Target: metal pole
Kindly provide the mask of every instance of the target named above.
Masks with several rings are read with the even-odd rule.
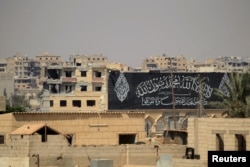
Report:
[[[172,100],[173,110],[174,124],[174,129],[176,129],[176,119],[175,104],[175,97],[174,93],[173,78],[173,71],[172,62],[172,58],[170,58],[170,66],[171,70],[170,68],[171,76],[171,81],[172,95]]]

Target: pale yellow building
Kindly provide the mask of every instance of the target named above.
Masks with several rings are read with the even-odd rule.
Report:
[[[107,81],[110,70],[127,71],[127,66],[119,63],[112,63],[108,62],[107,58],[101,55],[88,56],[84,55],[77,55],[71,57],[69,62],[66,62],[62,64],[52,64],[47,67],[46,74],[44,92],[42,101],[41,106],[41,110],[44,111],[69,112],[77,112],[102,111],[106,111],[108,107],[107,104]]]
[[[35,56],[35,61],[39,62],[40,64],[41,71],[40,72],[40,82],[42,83],[44,80],[46,69],[46,67],[50,65],[51,64],[62,64],[62,61],[61,56],[53,55],[50,54],[46,52],[46,53],[43,54],[45,55],[41,55]]]
[[[136,142],[145,140],[145,132],[144,125],[145,123],[144,118],[145,114],[142,112],[90,112],[86,113],[70,112],[59,113],[59,112],[23,112],[19,113],[12,113],[0,115],[0,136],[3,140],[0,144],[8,144],[10,139],[9,136],[11,132],[20,127],[27,125],[26,127],[21,129],[23,133],[28,130],[32,130],[32,127],[36,128],[42,124],[41,127],[45,125],[51,127],[64,135],[69,137],[72,145],[114,145],[130,143],[131,144]]]
[[[174,56],[175,57],[170,57],[164,54],[162,55],[156,56],[152,56],[143,60],[142,67],[142,71],[159,70],[172,70],[178,72],[186,72],[187,70],[187,64],[186,57],[182,55]]]

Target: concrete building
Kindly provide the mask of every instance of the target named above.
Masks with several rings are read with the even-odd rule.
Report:
[[[71,56],[70,61],[62,64],[52,64],[47,67],[46,74],[46,80],[44,85],[45,93],[43,97],[41,110],[44,111],[61,111],[59,112],[68,111],[86,112],[91,111],[103,111],[107,110],[107,82],[109,70],[113,69],[121,71],[125,71],[128,69],[125,65],[116,63],[109,63],[106,57],[99,55],[90,56],[82,55],[77,55],[75,56]]]
[[[63,113],[47,112],[25,112],[23,113],[13,113],[8,114],[0,115],[0,125],[1,129],[0,134],[4,140],[1,144],[9,144],[11,141],[9,136],[15,129],[20,128],[18,132],[22,131],[23,133],[30,132],[30,135],[36,133],[31,130],[37,129],[41,129],[46,125],[56,130],[69,138],[72,145],[106,145],[131,144],[145,139],[144,118],[145,113],[139,112],[128,113],[120,112],[107,112],[99,113],[95,112],[87,113],[67,112]],[[45,134],[40,132],[39,132],[39,134]]]
[[[249,70],[249,63],[248,61],[244,61],[241,57],[235,57],[231,56],[233,57],[219,57],[214,59],[210,59],[202,63],[199,63],[193,60],[191,60],[188,64],[188,68],[189,72],[248,72]]]
[[[153,141],[147,142],[146,138],[144,117],[147,116],[143,113],[135,112],[123,113],[125,112],[106,113],[62,113],[40,112],[35,112],[31,113],[22,113],[4,114],[0,115],[0,164],[5,166],[20,167],[34,167],[39,165],[45,167],[55,166],[60,167],[76,166],[81,167],[86,167],[90,165],[91,160],[98,159],[112,159],[114,167],[139,167],[144,166],[155,167],[157,162],[162,155],[170,154],[173,159],[173,167],[182,167],[184,163],[188,167],[196,166],[203,167],[207,167],[207,157],[208,151],[214,151],[218,150],[223,151],[231,151],[235,150],[244,151],[249,150],[249,140],[250,142],[249,129],[250,119],[211,118],[188,118],[188,123],[187,130],[188,134],[187,145],[171,144],[166,144]],[[191,148],[195,149],[191,155],[187,154],[187,150]],[[143,141],[147,144],[137,145],[132,143]],[[198,159],[186,159],[189,155]]]
[[[35,112],[31,113],[13,113],[0,115],[0,164],[5,166],[20,167],[31,167],[40,166],[47,167],[51,166],[64,167],[73,166],[86,167],[90,165],[90,161],[94,159],[109,159],[113,161],[114,167],[123,166],[127,166],[136,167],[137,165],[144,166],[154,166],[161,155],[168,153],[173,157],[175,166],[180,167],[184,162],[188,162],[192,165],[203,164],[207,164],[203,161],[195,161],[191,162],[185,159],[182,159],[185,154],[186,145],[166,145],[154,142],[147,142],[144,126],[145,124],[144,120],[145,114],[141,112],[137,112],[91,113],[62,113],[40,112]],[[148,144],[139,145],[132,144],[138,142],[144,142]]]
[[[7,71],[7,63],[6,59],[0,58],[0,73],[6,73]]]
[[[188,133],[188,146],[194,148],[195,154],[199,154],[201,160],[207,160],[208,154],[208,150],[213,151],[243,151],[250,150],[250,119],[243,119],[237,118],[233,119],[227,118],[189,118],[187,131]]]
[[[0,73],[0,78],[1,82],[0,87],[0,96],[5,96],[6,98],[6,100],[11,100],[11,96],[15,94],[14,82],[14,78],[13,73]]]
[[[143,63],[142,64],[142,71],[159,70],[168,70],[166,71],[172,70],[176,72],[186,72],[187,70],[187,63],[186,59],[183,55],[179,55],[174,57],[170,57],[164,54],[163,55],[157,56],[152,56],[148,58],[144,59]]]
[[[34,61],[35,59],[35,61],[40,63],[40,74],[39,78],[40,84],[44,84],[43,83],[45,77],[46,69],[49,65],[58,64],[62,64],[63,62],[61,58],[61,56],[53,55],[51,55],[46,52],[46,53],[43,54],[45,55],[41,55],[35,56]]]
[[[15,77],[20,78],[28,77],[32,76],[35,77],[40,76],[40,63],[32,59],[30,59],[27,55],[23,56],[18,54],[11,57],[7,58],[7,72],[13,72]]]
[[[15,93],[18,95],[25,95],[28,93],[36,93],[40,91],[40,89],[38,85],[38,79],[40,76],[40,63],[32,59],[30,59],[26,56],[22,56],[18,54],[16,56],[10,57],[6,59],[7,66],[6,67],[6,73],[13,73],[14,75],[13,74],[15,85]]]

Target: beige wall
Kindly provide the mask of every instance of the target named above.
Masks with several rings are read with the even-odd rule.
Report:
[[[237,141],[235,135],[238,134],[245,136],[246,144],[246,150],[250,150],[250,119],[240,119],[234,118],[236,119],[224,118],[189,118],[188,123],[188,146],[195,148],[195,154],[200,154],[200,158],[203,160],[207,160],[207,156],[208,150],[214,151],[219,149],[216,140],[216,134],[220,134],[222,136],[224,144],[224,150],[238,150],[237,145],[236,146]]]
[[[4,96],[0,96],[0,112],[2,112],[6,111],[6,97]]]
[[[0,157],[0,160],[1,166],[6,167],[4,166],[9,167],[27,167],[31,166],[29,164],[29,159],[31,158],[27,157]]]
[[[157,160],[161,155],[166,154],[170,154],[177,161],[182,158],[185,153],[186,146],[182,145],[160,145],[157,149],[154,144],[142,145],[104,145],[98,146],[94,145],[90,146],[80,145],[73,145],[69,146],[66,139],[63,135],[48,135],[47,142],[41,142],[41,135],[23,135],[22,137],[19,135],[12,135],[10,138],[12,143],[8,146],[0,146],[0,157],[25,157],[19,162],[27,163],[27,158],[30,158],[29,165],[31,167],[36,167],[36,158],[32,155],[39,155],[40,163],[39,165],[44,167],[51,166],[56,166],[67,167],[71,166],[88,167],[91,159],[109,159],[113,160],[114,167],[121,167],[126,164],[133,165],[150,166],[154,166]],[[0,159],[0,165],[2,160],[7,161],[3,159]],[[8,160],[6,163],[10,163]]]
[[[144,113],[80,113],[73,113],[69,112],[65,113],[37,112],[32,113],[22,113],[8,114],[0,115],[0,133],[5,134],[6,138],[6,142],[8,143],[8,134],[15,129],[20,127],[26,124],[45,123],[49,126],[55,129],[64,134],[74,134],[73,144],[82,145],[112,145],[119,144],[119,134],[136,134],[136,141],[141,141],[145,139],[144,117]]]

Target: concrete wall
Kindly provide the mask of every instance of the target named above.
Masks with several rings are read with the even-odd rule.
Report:
[[[6,97],[5,96],[1,96],[0,94],[0,112],[5,112],[6,110]]]
[[[216,142],[216,134],[220,134],[222,137],[224,144],[224,150],[237,150],[237,144],[235,135],[237,134],[241,134],[245,137],[246,143],[246,150],[250,150],[250,119],[224,118],[189,118],[188,123],[188,146],[191,147],[195,148],[195,154],[199,154],[202,161],[203,160],[207,160],[207,156],[208,150],[209,150],[213,151],[218,150],[218,142]]]
[[[13,115],[11,114],[1,114],[0,117],[0,135],[4,135],[5,137],[5,145],[9,139],[8,137],[10,132],[12,132],[15,128],[15,122],[13,118]],[[0,146],[1,148],[1,143]]]
[[[114,167],[120,167],[126,164],[135,165],[148,166],[152,166],[156,164],[157,160],[161,155],[165,154],[169,154],[175,159],[180,159],[184,156],[185,152],[186,146],[182,145],[160,145],[156,148],[154,144],[144,145],[103,145],[99,146],[69,145],[66,139],[63,135],[48,135],[48,139],[47,142],[41,142],[41,136],[37,134],[38,135],[11,135],[10,140],[10,144],[5,146],[0,147],[0,157],[11,157],[16,158],[21,157],[25,157],[26,159],[21,160],[27,163],[27,158],[30,159],[29,164],[30,167],[37,166],[36,162],[37,162],[39,156],[39,165],[45,167],[51,166],[66,167],[72,166],[85,167],[89,167],[91,159],[109,159],[113,160]],[[4,159],[0,159],[0,165],[3,161],[10,164],[10,162]]]
[[[29,157],[0,157],[0,161],[1,167],[29,167]]]
[[[45,123],[52,128],[64,134],[73,134],[73,144],[80,145],[114,145],[119,144],[119,134],[136,134],[136,141],[144,141],[146,134],[145,135],[144,118],[144,113],[133,112],[129,113],[68,113],[34,112],[32,113],[20,113],[8,114],[0,115],[0,134],[5,134],[7,144],[9,140],[8,134],[14,130],[26,124]]]

